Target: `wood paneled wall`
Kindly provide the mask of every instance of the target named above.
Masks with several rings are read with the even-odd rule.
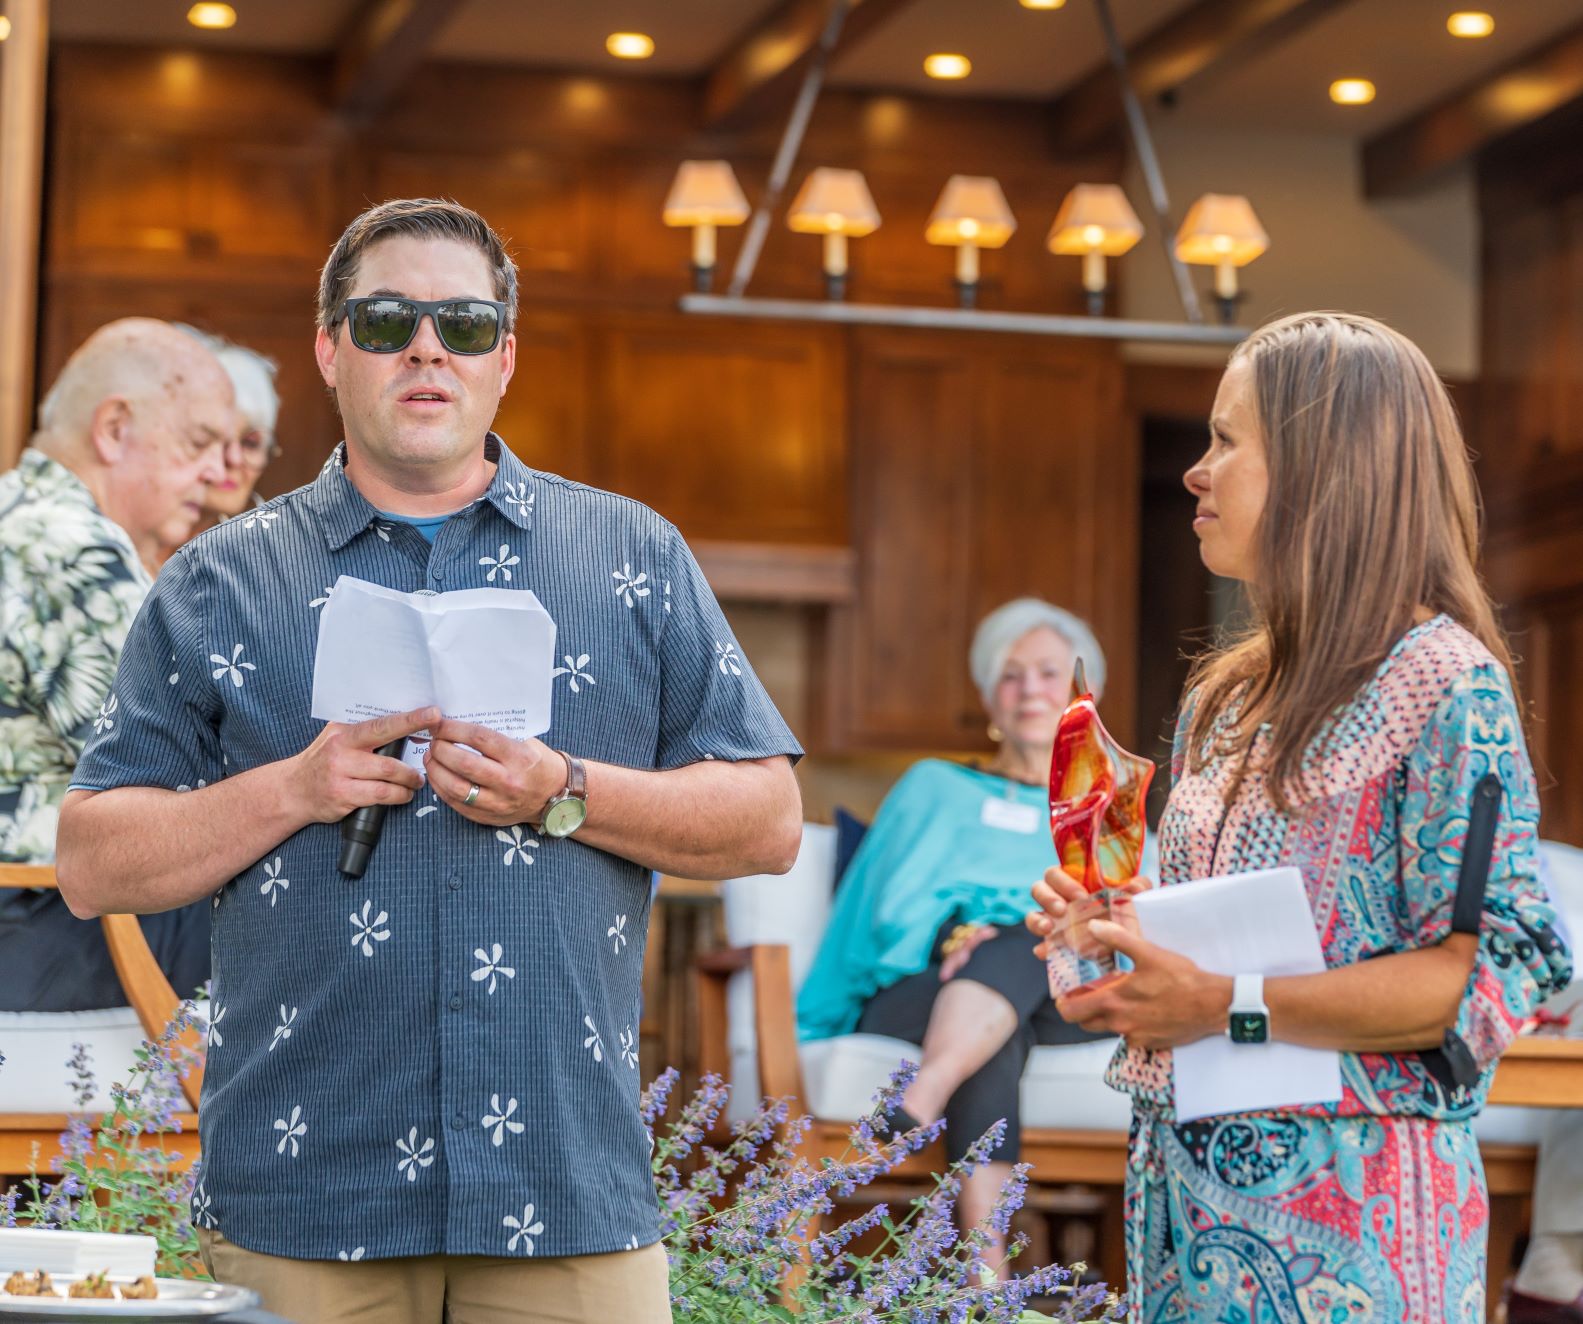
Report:
[[[373,123],[352,129],[328,112],[329,65],[310,59],[63,45],[53,63],[41,377],[46,383],[81,337],[110,317],[140,312],[187,320],[269,353],[280,363],[283,455],[261,487],[268,494],[311,480],[340,431],[310,355],[317,270],[338,232],[366,204],[396,195],[452,196],[481,211],[510,242],[522,272],[518,370],[496,425],[527,463],[625,492],[655,506],[702,546],[852,549],[855,586],[817,638],[815,744],[830,750],[982,748],[983,723],[964,675],[968,634],[978,615],[1008,596],[1039,591],[1091,616],[1113,661],[1112,726],[1130,730],[1135,637],[1136,435],[1123,425],[1116,351],[1028,337],[974,337],[690,319],[674,308],[687,283],[688,235],[660,225],[662,202],[680,159],[723,156],[733,162],[751,199],[762,193],[780,123],[724,134],[699,130],[700,88],[688,83],[451,66],[427,66]],[[800,161],[864,169],[884,220],[879,232],[852,245],[852,298],[950,305],[953,253],[923,242],[926,217],[951,172],[999,176],[1022,227],[1006,249],[984,255],[983,306],[1077,313],[1082,303],[1076,264],[1044,252],[1047,224],[1073,182],[1119,178],[1119,151],[1052,160],[1042,121],[1022,104],[827,93],[811,123]],[[819,297],[818,238],[790,234],[776,218],[750,293]],[[721,273],[730,271],[743,230],[720,234]]]
[[[1483,231],[1482,378],[1479,393],[1480,476],[1488,511],[1487,577],[1496,596],[1505,604],[1532,717],[1533,748],[1542,786],[1545,835],[1583,846],[1583,632],[1583,161],[1576,152],[1578,117],[1547,127],[1480,165],[1480,195]]]

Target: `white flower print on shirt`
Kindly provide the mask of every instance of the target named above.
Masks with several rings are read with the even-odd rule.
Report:
[[[371,942],[383,942],[391,937],[390,929],[382,927],[389,921],[389,914],[383,909],[370,921],[370,914],[372,907],[372,900],[364,900],[360,917],[356,911],[350,915],[350,921],[356,930],[352,938],[352,944],[354,948],[360,947],[364,957],[371,957],[373,953]]]
[[[248,513],[242,520],[241,527],[250,530],[257,526],[267,531],[271,524],[280,517],[278,511],[255,509]]]
[[[601,1034],[590,1017],[585,1014],[583,1021],[590,1033],[583,1041],[583,1047],[592,1049],[594,1060],[600,1063],[603,1059],[603,1047]]]
[[[485,577],[487,582],[493,583],[498,573],[505,582],[510,582],[512,578],[510,567],[520,564],[520,556],[512,553],[509,545],[502,543],[495,557],[485,555],[479,558],[478,565],[490,567]]]
[[[518,857],[527,865],[533,864],[535,858],[527,852],[529,847],[538,848],[541,843],[530,834],[525,833],[520,825],[512,825],[509,830],[503,829],[495,831],[495,836],[498,841],[505,843],[507,848],[503,857],[504,864],[509,867]]]
[[[614,922],[607,930],[607,937],[613,940],[613,953],[619,954],[620,950],[628,941],[625,931],[627,916],[623,914],[616,917]]]
[[[671,611],[671,581],[665,581],[663,589],[663,608],[665,613],[669,614]]]
[[[612,577],[617,581],[614,587],[615,594],[629,608],[634,608],[636,599],[650,596],[652,589],[647,586],[648,578],[647,572],[641,572],[634,577],[630,563],[625,563],[621,569],[612,571]]]
[[[554,668],[550,674],[552,679],[563,675],[569,676],[569,687],[572,693],[580,693],[579,680],[591,686],[596,683],[594,677],[586,671],[591,657],[587,654],[582,654],[575,659],[570,655],[563,655],[564,666]]]
[[[506,1105],[502,1108],[499,1094],[491,1094],[490,1110],[481,1120],[482,1127],[492,1132],[491,1139],[494,1146],[499,1148],[503,1143],[505,1133],[520,1134],[525,1131],[525,1124],[511,1119],[518,1109],[519,1101],[514,1097],[508,1099]]]
[[[503,1219],[503,1226],[515,1229],[507,1242],[507,1251],[515,1251],[520,1241],[526,1254],[531,1256],[534,1252],[534,1242],[532,1238],[543,1234],[544,1228],[542,1221],[535,1221],[535,1206],[531,1203],[526,1203],[520,1220],[510,1214]]]
[[[638,1249],[638,1237],[635,1235],[629,1239],[624,1248],[629,1251],[634,1251]]]
[[[203,1180],[199,1180],[194,1190],[192,1200],[192,1211],[194,1225],[211,1228],[217,1225],[212,1212],[212,1199],[206,1192]]]
[[[194,785],[182,784],[175,788],[177,792],[189,792],[195,789]],[[206,780],[200,778],[196,783],[196,788],[201,789],[207,785]]]
[[[119,703],[113,691],[100,705],[93,723],[95,735],[100,734],[106,730],[113,730],[115,723],[114,715]]]
[[[294,1007],[289,1009],[282,1003],[279,1007],[280,1022],[274,1029],[272,1039],[267,1051],[272,1051],[278,1045],[291,1037],[293,1025],[298,1014],[298,1009]]]
[[[222,1005],[215,1003],[212,1008],[208,1021],[206,1037],[208,1047],[212,1049],[223,1046],[223,1036],[219,1028],[219,1023],[224,1017],[227,1009]]]
[[[273,1129],[283,1133],[277,1145],[277,1154],[285,1154],[289,1143],[291,1158],[295,1159],[299,1153],[299,1139],[305,1135],[307,1129],[300,1105],[294,1105],[288,1118],[274,1120]]]
[[[639,1058],[636,1049],[636,1037],[632,1027],[628,1025],[619,1037],[620,1053],[623,1061],[630,1068],[635,1070],[639,1064]]]
[[[739,677],[743,674],[740,665],[741,660],[734,643],[722,643],[716,640],[715,647],[718,667],[722,675],[729,673]]]
[[[375,521],[374,528],[377,536],[383,541],[387,543],[391,541],[390,535],[395,525],[387,522]]]
[[[214,665],[213,679],[218,680],[228,675],[234,687],[240,688],[244,685],[243,671],[253,671],[257,669],[253,663],[239,661],[245,645],[236,642],[230,659],[219,653],[212,654],[209,660]]]
[[[174,685],[178,683],[179,679],[179,670],[173,670],[167,678],[169,684]],[[175,652],[171,654],[171,662],[174,667],[177,661]]]
[[[311,599],[309,602],[310,609],[315,609],[325,604],[329,599],[333,592],[333,586],[325,586],[323,590],[323,595],[319,597]]]
[[[497,976],[511,979],[515,977],[515,969],[502,964],[503,948],[499,942],[493,944],[488,953],[481,947],[474,950],[474,958],[483,964],[471,973],[472,982],[488,981],[487,991],[490,996],[497,990]]]
[[[289,880],[281,876],[282,860],[279,855],[271,862],[266,861],[263,866],[265,877],[259,888],[261,894],[268,897],[271,908],[275,906],[277,899],[290,885]]]
[[[405,1140],[398,1139],[396,1143],[397,1149],[405,1156],[397,1162],[398,1173],[404,1173],[409,1182],[415,1181],[420,1169],[428,1167],[434,1163],[436,1156],[433,1152],[436,1143],[433,1138],[426,1138],[419,1144],[417,1130],[414,1125]]]
[[[531,518],[537,492],[530,491],[527,482],[514,483],[506,482],[505,487],[507,505],[516,507],[524,518]]]
[[[344,1262],[356,1262],[362,1260],[366,1252],[366,1248],[362,1246],[358,1246],[350,1252],[343,1250],[338,1251],[337,1256],[338,1260]]]

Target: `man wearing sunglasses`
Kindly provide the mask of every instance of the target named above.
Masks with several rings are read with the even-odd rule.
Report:
[[[638,503],[525,467],[489,428],[514,369],[515,268],[483,218],[452,203],[413,199],[377,206],[354,221],[332,251],[321,280],[316,357],[344,418],[345,438],[314,483],[209,532],[174,555],[134,630],[114,686],[120,720],[90,747],[62,817],[61,885],[76,913],[157,910],[214,895],[214,1027],[199,1118],[204,1160],[193,1213],[215,1276],[256,1287],[268,1308],[305,1324],[353,1317],[404,1322],[669,1320],[667,1276],[639,1097],[637,1028],[651,870],[705,879],[787,869],[796,855],[802,811],[790,764],[801,752],[746,662],[695,561],[672,525]],[[407,591],[533,590],[557,624],[552,724],[544,739],[517,742],[428,710],[330,726],[309,718],[317,609],[343,573]],[[336,871],[340,819],[373,803],[392,806],[365,875],[353,881]],[[375,750],[428,729],[423,771]]]

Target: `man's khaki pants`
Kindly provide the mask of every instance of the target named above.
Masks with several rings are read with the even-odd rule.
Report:
[[[288,1259],[244,1250],[209,1228],[198,1232],[204,1263],[217,1281],[249,1287],[260,1295],[263,1308],[297,1324],[458,1324],[670,1324],[667,1259],[660,1243],[635,1251],[572,1257],[533,1259],[443,1255],[353,1262]]]

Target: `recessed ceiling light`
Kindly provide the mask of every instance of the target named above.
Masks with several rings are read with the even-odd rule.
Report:
[[[195,27],[212,30],[223,30],[234,26],[237,20],[236,11],[229,3],[193,3],[187,14],[187,21]]]
[[[616,32],[606,38],[606,49],[611,55],[624,59],[642,59],[650,57],[654,50],[654,40],[646,34],[632,32]]]
[[[1019,0],[1023,7],[1033,10],[1055,10],[1064,6],[1067,0]]]
[[[1460,11],[1451,14],[1447,20],[1447,29],[1454,36],[1466,38],[1480,38],[1490,35],[1494,29],[1494,19],[1489,13],[1480,11]]]
[[[971,63],[965,55],[951,53],[936,53],[928,56],[924,62],[924,70],[930,77],[945,80],[956,80],[964,78],[971,72]]]
[[[0,14],[0,41],[4,41],[9,37],[11,29],[11,22],[9,18]]]
[[[1329,95],[1333,102],[1342,105],[1364,105],[1374,100],[1376,93],[1375,85],[1367,79],[1355,78],[1346,78],[1334,81],[1330,86]]]

